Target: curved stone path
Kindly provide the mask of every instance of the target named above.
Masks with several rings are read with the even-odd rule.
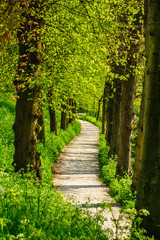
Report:
[[[79,120],[81,124],[81,133],[70,142],[62,151],[59,157],[56,162],[53,170],[54,174],[54,186],[59,188],[66,196],[73,197],[79,206],[90,209],[92,212],[101,211],[101,206],[105,203],[111,203],[112,214],[108,208],[103,211],[104,218],[105,216],[104,228],[111,228],[115,232],[116,230],[115,225],[111,219],[113,218],[118,219],[120,215],[120,207],[118,203],[115,203],[108,193],[109,190],[104,183],[99,180],[99,165],[98,161],[99,143],[99,129],[91,123],[85,121]],[[126,219],[121,221],[121,225],[126,225]]]

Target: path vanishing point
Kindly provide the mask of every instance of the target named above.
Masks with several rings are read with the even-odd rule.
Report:
[[[110,203],[112,207],[112,212],[107,208],[102,212],[105,219],[103,227],[106,228],[111,228],[116,233],[115,223],[112,221],[113,215],[116,220],[120,217],[120,205],[113,200],[108,193],[109,189],[106,185],[99,180],[99,164],[98,160],[99,146],[99,128],[94,125],[90,123],[85,121],[79,120],[81,124],[81,133],[72,140],[69,145],[65,146],[56,162],[54,166],[54,186],[59,188],[65,195],[65,196],[72,197],[75,199],[77,205],[83,208],[86,208],[93,212],[101,211],[101,206],[105,203]],[[123,226],[129,225],[129,221],[123,216],[121,222],[120,220],[120,225]]]

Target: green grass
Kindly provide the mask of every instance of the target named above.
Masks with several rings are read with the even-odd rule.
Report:
[[[141,228],[141,224],[143,216],[147,215],[149,213],[145,210],[144,210],[140,213],[135,210],[135,203],[136,195],[131,190],[132,179],[130,176],[126,175],[120,178],[120,179],[116,177],[116,167],[117,163],[116,158],[110,158],[108,157],[109,147],[106,143],[105,135],[100,132],[99,141],[99,153],[100,173],[100,177],[103,182],[105,182],[110,189],[109,194],[117,201],[121,203],[121,206],[123,210],[127,213],[129,217],[132,222],[132,226],[130,230],[131,236],[130,240],[154,240],[154,236],[151,237],[151,238],[147,236],[146,231],[145,229]],[[97,120],[93,117],[89,116],[80,116],[81,119],[88,121],[94,124],[100,128],[101,131],[101,123],[96,121]],[[123,230],[118,225],[117,228],[120,228],[119,230]],[[116,238],[117,240],[120,238]]]
[[[14,136],[12,128],[14,121],[15,102],[13,101],[6,100],[0,103],[0,239],[6,240],[17,239],[45,240],[56,239],[69,240],[73,239],[77,240],[82,239],[97,239],[99,240],[108,239],[101,227],[103,220],[100,216],[96,214],[93,216],[87,211],[85,211],[70,203],[65,200],[64,199],[60,192],[53,188],[51,166],[53,166],[60,151],[65,145],[69,143],[72,138],[80,132],[80,124],[77,120],[73,125],[71,124],[66,131],[58,129],[58,136],[56,136],[52,133],[49,132],[49,115],[48,110],[45,106],[44,112],[46,135],[46,146],[39,142],[38,148],[41,153],[42,166],[41,167],[43,180],[41,186],[32,173],[23,174],[19,173],[14,173],[14,169],[12,165],[14,150]],[[58,118],[60,122],[60,113],[58,113]]]
[[[120,202],[123,208],[134,208],[135,206],[135,196],[132,192],[130,187],[132,182],[132,178],[126,175],[120,179],[118,180],[116,177],[116,167],[117,163],[116,158],[110,158],[108,157],[109,147],[106,143],[105,135],[100,132],[99,141],[100,145],[99,146],[99,160],[101,169],[100,172],[100,176],[103,182],[104,182],[109,186],[110,190],[110,195],[115,198],[118,202]],[[90,122],[94,124],[100,128],[101,130],[101,122],[97,122],[95,118],[90,116],[84,115],[83,116],[79,116],[79,118]]]
[[[0,239],[65,239],[107,239],[101,228],[97,223],[97,218],[96,216],[92,218],[89,212],[83,213],[83,211],[76,206],[64,200],[61,194],[55,190],[48,184],[41,186],[32,178],[32,174],[28,173],[23,178],[21,174],[7,173],[0,171]]]
[[[13,141],[14,143],[14,134],[12,128],[14,121],[14,116],[15,102],[13,101],[9,101],[9,100],[5,102],[0,102],[0,169],[5,169],[5,171],[10,171],[12,168],[11,164],[13,160],[14,148]]]
[[[101,124],[102,126],[101,122],[96,120],[96,118],[88,115],[78,115],[78,118],[82,120],[90,122],[95,125],[101,129]]]

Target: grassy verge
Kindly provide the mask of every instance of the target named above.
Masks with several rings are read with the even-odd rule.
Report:
[[[100,223],[104,221],[101,218],[95,214],[95,216],[91,216],[90,213],[83,210],[63,199],[62,195],[52,187],[52,178],[51,167],[59,154],[61,149],[80,131],[80,126],[79,121],[69,127],[66,131],[59,131],[58,137],[51,133],[49,133],[49,117],[48,110],[45,109],[46,144],[45,148],[41,143],[38,144],[38,148],[41,153],[43,185],[39,185],[38,181],[34,177],[31,173],[24,174],[18,173],[14,173],[14,170],[11,164],[13,160],[14,148],[13,143],[14,139],[14,135],[12,130],[12,126],[14,122],[14,114],[15,102],[11,102],[6,100],[7,101],[0,102],[0,239],[6,240],[19,239],[44,240],[57,239],[68,240],[75,239],[75,240],[82,239],[108,239],[101,227]]]

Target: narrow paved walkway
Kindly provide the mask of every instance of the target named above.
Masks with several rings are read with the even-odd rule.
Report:
[[[71,143],[64,148],[61,153],[54,167],[54,186],[59,187],[62,192],[66,195],[74,198],[78,205],[89,208],[93,212],[99,211],[101,208],[100,206],[104,203],[111,203],[112,207],[112,214],[108,209],[102,212],[105,218],[104,228],[108,228],[109,227],[116,232],[114,224],[111,220],[114,214],[114,218],[118,219],[120,214],[120,208],[118,204],[114,202],[108,193],[109,190],[104,183],[100,182],[99,177],[99,165],[98,161],[99,143],[98,141],[99,137],[99,129],[91,123],[84,121],[80,120],[81,124],[81,133],[71,141]],[[123,226],[126,223],[122,223]]]

